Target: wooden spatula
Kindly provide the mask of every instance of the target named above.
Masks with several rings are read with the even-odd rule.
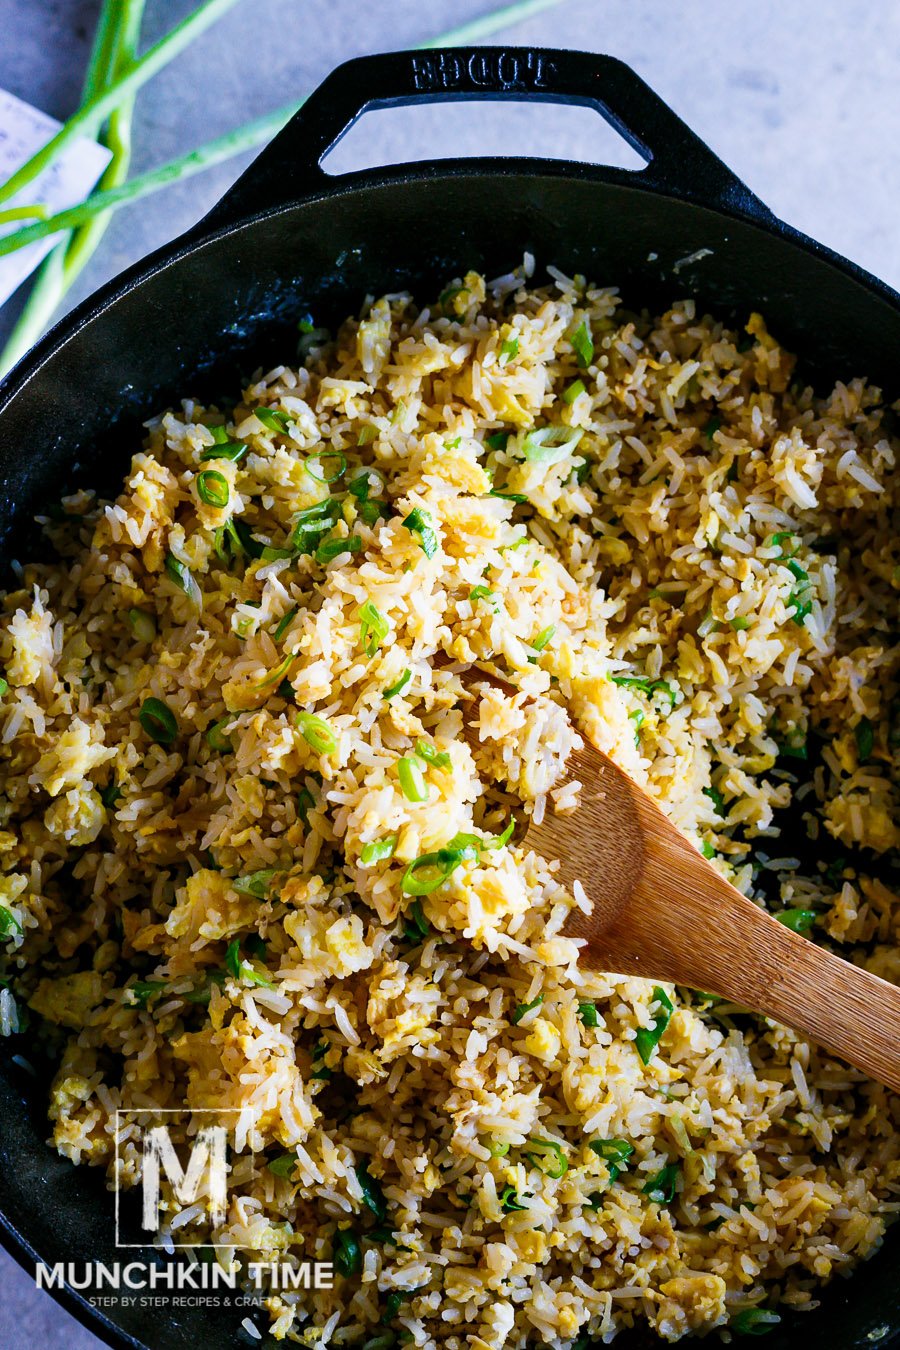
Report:
[[[586,940],[580,959],[600,970],[673,982],[724,997],[805,1033],[870,1076],[900,1093],[900,989],[828,952],[767,914],[724,879],[696,850],[647,795],[607,756],[587,744],[567,762],[567,776],[583,784],[576,812],[558,815],[548,811],[540,825],[530,825],[524,842],[548,859],[559,860],[559,877],[569,889],[579,880],[593,906],[590,915],[574,909],[566,928],[566,935]],[[484,681],[513,688],[479,669],[463,673],[464,682]]]

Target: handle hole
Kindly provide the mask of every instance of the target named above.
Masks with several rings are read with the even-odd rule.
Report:
[[[636,151],[591,107],[532,101],[479,101],[431,103],[372,109],[363,114],[335,147],[324,156],[320,167],[328,174],[336,175],[400,163],[464,157],[525,155],[540,158],[565,159],[632,170],[643,169],[648,161]]]

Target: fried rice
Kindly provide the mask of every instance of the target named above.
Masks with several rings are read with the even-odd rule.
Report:
[[[629,312],[616,292],[556,272],[539,288],[529,259],[505,278],[459,277],[426,309],[402,293],[370,301],[333,336],[301,317],[298,363],[256,373],[233,408],[185,402],[151,421],[115,502],[77,492],[44,521],[55,560],[21,567],[0,616],[0,925],[5,953],[0,1030],[23,1031],[59,1060],[48,1106],[55,1148],[128,1188],[139,1180],[147,1112],[183,1110],[182,1142],[195,1130],[189,1110],[221,1112],[231,1147],[227,1220],[211,1231],[205,1194],[184,1207],[169,1193],[164,1241],[209,1241],[219,1262],[333,1260],[333,1290],[273,1292],[265,1299],[274,1335],[312,1346],[570,1347],[645,1322],[667,1341],[695,1332],[765,1330],[782,1306],[813,1308],[820,1285],[876,1250],[900,1200],[899,1100],[794,1032],[714,996],[583,968],[564,922],[576,902],[527,844],[527,819],[578,808],[578,789],[562,786],[567,755],[584,737],[614,757],[728,879],[792,926],[889,980],[900,980],[900,905],[891,885],[897,809],[897,441],[879,391],[859,377],[814,394],[758,313],[734,330],[684,300],[659,317]],[[485,688],[475,707],[460,674],[476,663],[515,686]]]

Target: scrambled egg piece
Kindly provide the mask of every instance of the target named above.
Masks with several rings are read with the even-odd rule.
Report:
[[[58,797],[51,803],[44,815],[44,824],[50,833],[77,847],[82,847],[94,842],[107,820],[106,812],[98,792],[91,787],[76,786],[70,789],[64,796]]]
[[[76,787],[84,781],[96,767],[115,757],[116,749],[104,747],[102,727],[89,725],[76,716],[64,731],[58,735],[49,749],[42,754],[29,781],[32,786],[44,788],[52,797],[56,797],[65,789]]]
[[[86,971],[63,976],[55,979],[47,978],[41,980],[28,1003],[31,1009],[51,1022],[78,1030],[83,1027],[91,1012],[101,1001],[103,994],[103,983],[100,975],[94,971]]]

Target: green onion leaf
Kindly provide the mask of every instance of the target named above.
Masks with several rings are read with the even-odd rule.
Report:
[[[781,1320],[780,1316],[772,1311],[759,1308],[748,1308],[740,1311],[733,1316],[728,1323],[729,1329],[738,1334],[762,1335],[772,1331]]]
[[[871,721],[866,717],[862,717],[855,727],[855,737],[859,762],[863,763],[870,758],[874,747],[875,738],[874,731]]]
[[[703,795],[706,795],[711,801],[718,815],[724,818],[727,813],[724,795],[713,785],[702,789]]]
[[[225,733],[225,729],[234,723],[235,719],[234,714],[230,714],[211,725],[205,733],[205,738],[211,749],[221,753],[231,752],[232,744]]]
[[[175,716],[162,700],[152,697],[144,700],[139,711],[139,720],[146,734],[157,743],[167,746],[173,743],[178,733],[178,725]]]
[[[531,1003],[517,1004],[512,1015],[512,1020],[513,1024],[518,1025],[526,1014],[531,1011],[542,1005],[544,1001],[543,996],[539,994]]]
[[[263,407],[257,407],[254,411],[257,418],[266,429],[274,433],[286,433],[290,424],[290,418],[286,412]]]
[[[518,355],[519,347],[519,338],[516,336],[503,342],[500,351],[500,365],[507,365]]]
[[[500,1207],[505,1212],[519,1212],[527,1210],[528,1206],[520,1201],[516,1189],[511,1185],[507,1185],[499,1195]]]
[[[775,915],[776,919],[785,926],[797,933],[802,933],[808,931],[814,923],[817,917],[816,911],[800,908],[789,908]]]
[[[360,1273],[362,1269],[362,1255],[359,1241],[350,1229],[340,1229],[336,1232],[333,1244],[333,1259],[334,1265],[338,1272],[345,1277],[351,1277]]]
[[[239,462],[250,447],[245,443],[240,441],[231,441],[227,440],[204,450],[199,457],[201,462],[219,459],[225,459],[235,463]]]
[[[149,980],[145,981],[137,980],[132,985],[128,986],[126,992],[130,994],[133,1002],[144,1009],[151,998],[155,996],[166,987],[166,982],[161,980]]]
[[[710,419],[705,428],[703,433],[706,440],[711,446],[715,433],[722,427],[722,420],[720,416],[714,414]]]
[[[510,1148],[510,1142],[490,1140],[485,1144],[491,1157],[502,1157],[508,1155]]]
[[[275,869],[264,869],[245,876],[234,878],[231,883],[233,889],[239,894],[265,900],[268,896],[272,880],[275,874]]]
[[[552,1179],[559,1179],[567,1173],[569,1164],[562,1145],[554,1141],[532,1138],[528,1138],[528,1148],[523,1151],[526,1158],[541,1171]]]
[[[414,803],[423,803],[427,801],[429,796],[428,787],[421,768],[416,759],[406,756],[399,759],[397,766],[398,775],[403,794],[408,801]]]
[[[588,1001],[578,1003],[578,1015],[585,1026],[589,1028],[596,1028],[599,1024],[599,1015],[595,1003]]]
[[[610,1184],[616,1181],[621,1172],[627,1165],[628,1161],[635,1151],[634,1146],[624,1139],[620,1138],[593,1140],[589,1142],[590,1149],[598,1155],[607,1165],[609,1176]]]
[[[204,503],[215,508],[221,509],[227,506],[230,498],[230,490],[228,481],[225,476],[216,470],[208,469],[202,471],[197,475],[196,482],[198,495]]]
[[[435,852],[422,855],[408,865],[401,881],[401,891],[406,895],[421,896],[430,894],[446,881],[463,861],[470,859],[472,855],[467,849],[448,847]]]
[[[123,792],[114,781],[99,790],[99,794],[102,804],[108,809],[113,809],[123,797]]]
[[[485,445],[490,449],[496,451],[501,451],[505,449],[512,432],[508,430],[501,430],[485,436]]]
[[[560,461],[576,446],[585,433],[580,429],[557,425],[540,427],[528,433],[522,443],[522,455],[527,462],[537,464],[552,464]]]
[[[778,547],[782,558],[791,558],[800,550],[801,542],[799,535],[789,532],[779,532],[768,537],[765,541],[765,547]]]
[[[358,614],[360,621],[360,641],[365,654],[370,657],[374,655],[381,643],[390,631],[390,626],[386,618],[376,606],[370,601],[366,601],[359,609]]]
[[[533,650],[540,652],[544,650],[553,637],[556,631],[556,625],[549,625],[537,635],[530,645]]]
[[[131,608],[128,612],[128,622],[136,639],[141,642],[152,643],[157,635],[157,627],[154,617],[146,611],[136,608]]]
[[[530,500],[526,494],[491,489],[488,494],[493,497],[514,502],[516,504],[526,504]]]
[[[362,547],[361,537],[357,535],[352,535],[346,538],[328,539],[321,543],[315,551],[315,560],[321,564],[326,565],[338,557],[346,553],[355,553],[360,551]]]
[[[430,932],[430,925],[422,909],[421,900],[416,898],[406,911],[406,922],[404,926],[404,936],[415,945],[420,945],[428,936]]]
[[[297,714],[296,724],[303,737],[317,754],[331,754],[337,749],[337,739],[326,721],[312,713],[302,711]]]
[[[593,359],[594,353],[594,345],[589,321],[586,317],[569,336],[569,340],[575,351],[578,365],[582,368],[587,368]]]
[[[636,1033],[635,1040],[636,1047],[643,1063],[647,1065],[670,1020],[674,1006],[664,990],[658,986],[653,989],[652,1000],[661,1007],[650,1027],[639,1027]]]
[[[381,1187],[378,1181],[369,1174],[368,1163],[364,1162],[355,1168],[355,1173],[361,1189],[363,1202],[381,1224],[387,1218],[387,1204]]]
[[[642,1188],[642,1193],[658,1204],[670,1204],[675,1197],[680,1170],[679,1165],[675,1163],[669,1163],[658,1172],[652,1176]]]
[[[703,857],[709,860],[715,856],[716,850],[713,844],[707,840],[701,842],[700,851]]]
[[[281,640],[298,611],[298,606],[295,605],[285,613],[285,614],[279,621],[276,627],[273,631],[273,640],[277,642]]]
[[[343,453],[337,450],[320,452],[308,458],[305,464],[306,472],[318,482],[327,484],[331,484],[341,478],[347,469],[347,460]]]
[[[414,678],[411,669],[406,669],[396,682],[384,689],[382,693],[382,698],[388,701],[398,695],[404,692]]]
[[[381,840],[373,841],[364,845],[360,853],[360,862],[365,866],[392,857],[396,848],[397,840],[397,834],[392,834]]]
[[[445,771],[450,771],[452,767],[451,757],[448,751],[440,752],[428,742],[420,739],[416,742],[415,751],[416,755],[432,766]]]
[[[377,439],[378,433],[378,428],[371,424],[366,424],[359,430],[357,441],[357,446],[362,446],[372,443]]]
[[[318,546],[342,516],[341,504],[337,497],[327,497],[298,513],[293,526],[289,543],[295,551],[303,554],[314,553]]]
[[[586,392],[586,387],[584,383],[581,379],[577,379],[567,386],[562,395],[562,401],[568,405],[570,405],[582,394]]]
[[[418,535],[421,548],[427,558],[433,557],[438,547],[438,541],[437,536],[431,524],[428,513],[416,507],[402,522],[405,528]]]
[[[4,677],[0,676],[0,698],[6,695],[9,689],[8,681]]]
[[[752,624],[752,620],[744,616],[736,616],[728,622],[734,631],[745,631],[750,628]]]
[[[483,585],[478,585],[471,590],[468,597],[470,601],[486,600],[493,599],[495,593],[489,588]]]
[[[285,1178],[290,1177],[295,1169],[297,1162],[296,1154],[292,1153],[284,1153],[267,1163],[268,1170],[279,1177]]]
[[[165,561],[165,569],[171,580],[179,587],[199,610],[202,606],[202,594],[199,586],[188,567],[173,555],[168,554]]]
[[[19,921],[13,913],[4,906],[0,906],[0,936],[7,937],[15,931],[22,933],[24,931]]]
[[[808,749],[805,733],[800,729],[794,729],[787,735],[784,743],[779,746],[779,754],[784,757],[797,759],[805,761],[808,759]]]

